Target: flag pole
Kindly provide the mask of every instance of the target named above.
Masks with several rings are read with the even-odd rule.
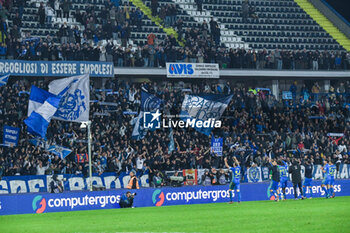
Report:
[[[92,163],[91,158],[92,160],[91,151],[91,138],[92,140],[91,131],[91,121],[89,120],[87,125],[88,129],[87,132],[88,130],[88,152],[89,168],[89,185],[90,191],[93,191],[92,184]]]

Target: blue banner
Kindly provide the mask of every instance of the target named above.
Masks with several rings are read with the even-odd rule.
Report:
[[[37,192],[46,192],[49,190],[47,188],[52,179],[52,175],[35,175],[33,176],[8,176],[2,177],[2,180],[0,180],[0,194],[30,193]],[[129,174],[121,172],[117,178],[115,173],[104,173],[100,175],[96,174],[92,175],[92,184],[98,186],[102,186],[107,189],[126,188],[127,185],[130,178]],[[62,181],[65,191],[78,191],[87,190],[88,185],[90,181],[89,177],[85,177],[82,175],[76,175],[66,174],[64,175],[58,175],[58,179]],[[143,175],[138,172],[139,182],[140,187],[149,187],[148,173]]]
[[[211,140],[211,152],[217,156],[222,156],[223,154],[222,155],[223,149],[223,138],[218,138],[212,137]]]
[[[269,168],[267,167],[255,167],[254,169],[250,168],[247,170],[247,174],[248,182],[254,182],[265,181],[269,180]],[[339,171],[337,171],[335,175],[337,179],[349,179],[350,177],[350,165],[348,164],[340,164],[339,167]],[[322,172],[321,165],[314,165],[313,170],[313,179],[318,180],[320,180],[324,178],[324,173]],[[301,173],[303,180],[304,178],[305,172],[305,168],[302,164],[301,167]],[[289,178],[290,181],[291,179],[291,174],[288,174]]]
[[[269,168],[267,167],[261,167],[261,179],[264,181],[269,180]]]
[[[28,193],[31,192],[47,192],[47,185],[51,180],[52,175],[35,175],[33,176],[4,176],[0,182],[0,194]],[[107,189],[122,188],[126,188],[127,185],[130,178],[128,174],[121,172],[117,178],[115,173],[104,173],[100,175],[94,174],[92,178],[93,185],[103,186]],[[64,175],[58,175],[58,179],[64,180],[64,190],[69,191],[78,191],[87,190],[87,184],[89,184],[89,178],[82,175],[76,175],[66,174]],[[268,167],[252,167],[247,169],[245,182],[260,182],[269,181],[269,171]],[[336,174],[336,179],[350,179],[350,166],[347,164],[340,164],[339,170]],[[149,187],[149,175],[138,172],[139,182],[140,187]],[[313,180],[322,180],[324,175],[320,165],[315,165],[313,171]],[[201,178],[204,173],[204,169],[197,169],[198,174],[198,183],[201,183]],[[304,180],[304,166],[301,166],[302,172],[302,177]],[[289,180],[291,180],[290,173],[289,175]]]
[[[139,207],[162,206],[213,203],[228,202],[229,198],[228,185],[220,186],[190,186],[175,188],[170,187],[157,189],[151,188],[147,188],[136,190],[128,190],[122,189],[103,191],[90,192],[86,191],[68,192],[57,194],[50,194],[46,193],[32,194],[4,195],[0,195],[0,215],[25,214],[72,211],[102,209],[110,209],[119,208],[118,204],[121,197],[126,191],[137,192],[134,201],[134,206]],[[241,184],[241,189],[242,201],[246,201],[271,200],[268,190],[270,185],[268,181],[261,183],[253,183]],[[336,196],[350,196],[350,180],[335,180],[334,189]],[[321,181],[314,181],[312,187],[313,197],[324,197],[324,193],[321,187]],[[286,194],[287,198],[292,198],[294,193],[294,188],[290,186],[286,188]],[[236,200],[235,194],[233,197]]]
[[[269,180],[269,168],[267,167],[252,167],[247,169],[247,180],[245,181],[252,182],[256,182],[265,181]],[[349,179],[350,177],[350,165],[348,164],[340,164],[339,167],[339,171],[337,171],[335,175],[337,179]],[[322,171],[322,166],[320,165],[314,165],[313,170],[313,179],[316,180],[320,180],[324,178],[324,174]],[[302,164],[301,167],[301,173],[303,180],[304,178],[305,172],[305,168]],[[289,180],[291,180],[291,174],[288,174]]]
[[[72,61],[34,61],[12,60],[2,60],[0,63],[0,75],[9,74],[16,76],[46,76],[60,77],[80,75],[86,74],[90,74],[90,77],[114,77],[114,68],[113,63],[109,62],[94,62]]]
[[[5,125],[3,129],[3,144],[6,145],[12,146],[16,146],[18,145],[18,141],[20,132],[20,129],[18,128]]]

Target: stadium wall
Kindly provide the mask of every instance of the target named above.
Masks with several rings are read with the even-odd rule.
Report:
[[[326,79],[345,79],[350,78],[350,71],[327,71],[293,70],[251,70],[229,69],[220,69],[220,78],[253,78],[276,79],[296,78],[301,79],[309,78]],[[167,74],[167,70],[163,68],[141,68],[135,67],[131,68],[127,67],[114,67],[114,73],[118,78],[125,77],[143,78],[148,77],[159,77],[164,78]],[[179,81],[188,81],[194,79],[190,74],[187,78],[179,78],[177,79],[171,78],[172,81],[176,80]]]
[[[26,214],[73,211],[84,210],[111,209],[119,208],[119,202],[121,195],[128,190],[123,189],[89,192],[85,191],[69,192],[58,194],[52,194],[44,193],[34,194],[0,195],[0,215]],[[174,205],[183,205],[226,202],[229,201],[228,188],[227,184],[222,186],[191,186],[176,188],[159,188],[161,189],[148,188],[136,190],[129,190],[132,192],[137,192],[134,202],[135,207],[167,206]],[[241,184],[242,201],[249,201],[268,200],[272,199],[270,195],[268,182],[259,183]],[[350,196],[350,180],[336,180],[334,189],[337,196]],[[314,181],[312,188],[314,197],[324,197],[324,192],[320,189],[321,181]],[[287,198],[293,198],[294,191],[292,187],[288,187],[286,191]]]
[[[4,176],[0,181],[0,194],[32,193],[45,192],[49,191],[48,187],[52,179],[52,175],[37,175],[33,176]],[[108,172],[100,175],[98,174],[93,174],[92,179],[92,185],[102,187],[106,189],[113,189],[126,188],[127,185],[130,179],[129,173],[121,172],[117,178],[114,172]],[[63,181],[64,190],[69,191],[79,191],[88,190],[88,185],[90,182],[90,178],[82,175],[63,174],[65,175],[58,175],[58,179]],[[269,180],[269,171],[268,167],[250,167],[244,173],[244,182],[255,183]],[[347,164],[340,164],[339,171],[336,175],[336,179],[350,179],[350,166]],[[192,174],[196,174],[196,178],[186,175],[187,180],[197,179],[196,184],[200,184],[203,175],[206,169],[194,169]],[[139,183],[140,187],[144,187],[148,188],[150,186],[148,174],[142,174],[138,171]],[[323,179],[323,173],[320,165],[315,165],[313,171],[313,180],[319,180]],[[305,170],[304,166],[301,165],[302,177],[304,177]],[[169,176],[174,174],[174,171],[169,171],[165,173]]]
[[[121,78],[139,78],[143,79],[148,78],[161,78],[163,79],[167,77],[167,68],[119,67],[114,67],[113,63],[109,62],[97,62],[75,61],[34,61],[12,60],[0,60],[0,75],[10,74],[11,76],[28,77],[64,77],[84,74],[89,73],[91,77],[102,78],[110,78],[114,77]],[[202,78],[240,78],[253,78],[275,79],[296,78],[341,79],[345,79],[350,78],[350,71],[330,71],[280,70],[251,70],[229,69],[215,69],[209,68],[207,69],[201,69],[202,74],[209,73],[216,75],[206,77],[204,74]],[[181,72],[171,78],[171,81],[178,80],[186,81],[194,79],[198,79],[198,72],[183,74]],[[169,63],[169,68],[172,65],[177,65],[181,63]],[[192,65],[204,65],[202,64],[196,63]],[[206,64],[209,65],[218,65],[216,64]]]
[[[47,192],[49,184],[52,179],[52,175],[36,175],[32,176],[4,176],[0,181],[0,194],[34,193],[37,192]],[[115,173],[92,174],[92,185],[102,187],[106,189],[113,189],[126,188],[130,178],[129,173],[121,172],[117,178]],[[90,178],[82,175],[62,174],[58,175],[58,179],[63,181],[64,190],[69,191],[79,191],[88,190],[88,185],[90,182]],[[268,181],[269,179],[269,171],[268,167],[251,167],[244,171],[244,182],[254,183]],[[350,179],[350,166],[347,164],[340,164],[339,171],[336,175],[336,179]],[[200,184],[203,175],[206,169],[195,169],[193,172],[197,178],[191,177],[187,174],[186,175],[187,180],[197,179],[196,183]],[[140,187],[150,187],[148,174],[142,174],[138,171],[139,183]],[[323,173],[320,165],[315,165],[313,171],[313,180],[319,180],[323,179]],[[169,176],[174,175],[174,171],[169,171],[165,173]],[[304,166],[301,166],[302,172],[302,177],[304,177],[305,170]]]
[[[0,60],[0,75],[10,74],[12,76],[20,76],[61,77],[69,76],[80,75],[88,73],[92,77],[114,77],[114,68],[113,63],[109,62],[97,62],[75,61],[33,61],[11,60]]]
[[[52,175],[35,175],[31,176],[12,176],[2,177],[2,180],[0,180],[0,194],[6,194],[10,193],[14,194],[19,193],[47,192],[49,185],[52,180]],[[128,183],[130,179],[129,173],[121,172],[117,178],[115,173],[93,174],[92,179],[92,184],[95,186],[103,187],[107,189],[113,189],[126,188]],[[63,181],[64,190],[69,191],[77,191],[88,190],[88,185],[90,182],[90,178],[82,175],[70,175],[66,174],[64,175],[58,175],[59,180]],[[139,185],[143,187],[149,187],[149,183],[148,181],[149,177],[148,174],[142,176],[139,171],[137,174],[139,178]]]

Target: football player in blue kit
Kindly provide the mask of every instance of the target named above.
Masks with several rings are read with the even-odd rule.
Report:
[[[326,165],[323,169],[324,174],[325,172],[325,178],[323,184],[326,185],[327,192],[326,197],[327,198],[334,198],[335,196],[334,187],[334,183],[336,172],[336,167],[333,163],[331,159],[329,159],[327,166]]]
[[[305,178],[303,184],[303,192],[306,198],[307,196],[307,191],[309,187],[310,189],[310,196],[309,198],[311,199],[313,195],[312,186],[312,178],[313,166],[312,159],[306,159],[304,164],[305,170]]]
[[[287,187],[288,179],[288,165],[285,161],[281,160],[280,163],[279,167],[280,171],[280,186],[282,190],[283,196],[281,193],[281,196],[282,200],[286,200],[286,193],[285,191]]]
[[[241,201],[240,183],[241,175],[241,169],[240,164],[236,157],[234,155],[233,157],[233,167],[231,167],[228,165],[227,158],[224,159],[225,165],[227,168],[231,170],[232,174],[232,180],[229,186],[229,192],[230,202],[228,203],[233,203],[233,193],[235,190],[238,197],[238,203],[242,202]]]

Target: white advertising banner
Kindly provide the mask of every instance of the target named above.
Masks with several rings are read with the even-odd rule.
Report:
[[[167,78],[219,78],[220,74],[219,70],[219,66],[218,64],[206,63],[166,63],[167,74]]]

